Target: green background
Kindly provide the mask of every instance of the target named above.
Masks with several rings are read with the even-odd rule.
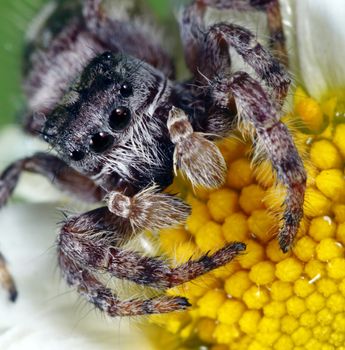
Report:
[[[20,87],[21,75],[21,51],[23,47],[24,37],[25,30],[35,14],[46,0],[0,0],[0,127],[8,122],[20,121],[20,113],[24,105]],[[146,0],[151,5],[160,21],[165,21],[171,19],[171,14],[168,0]]]

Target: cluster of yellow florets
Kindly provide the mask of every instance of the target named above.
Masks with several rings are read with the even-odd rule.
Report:
[[[227,183],[223,188],[210,192],[200,190],[195,193],[189,191],[185,198],[192,207],[192,212],[184,228],[165,230],[161,232],[161,245],[164,252],[179,264],[203,252],[222,248],[227,242],[240,241],[247,243],[247,251],[235,261],[200,278],[169,291],[170,294],[187,296],[193,306],[189,311],[156,316],[151,319],[180,339],[181,348],[197,348],[202,344],[213,350],[308,349],[345,349],[345,185],[344,172],[345,150],[345,124],[339,123],[339,101],[334,97],[320,104],[305,94],[301,89],[297,89],[295,96],[295,113],[304,123],[304,131],[296,134],[297,142],[305,155],[308,178],[305,206],[305,213],[294,248],[287,254],[282,254],[275,236],[279,223],[277,212],[281,211],[281,202],[284,196],[274,184],[274,177],[265,163],[253,168],[249,156],[250,145],[235,139],[225,140],[220,146],[228,165]]]

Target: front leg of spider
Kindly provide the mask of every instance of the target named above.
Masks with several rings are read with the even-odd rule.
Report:
[[[58,238],[58,250],[59,264],[65,278],[69,285],[76,287],[77,291],[98,308],[113,317],[118,316],[130,316],[170,312],[187,308],[190,304],[186,298],[162,296],[148,299],[138,299],[120,300],[113,291],[102,284],[95,276],[96,271],[108,273],[113,277],[129,280],[138,284],[162,290],[173,287],[191,280],[211,270],[224,265],[233,259],[245,249],[245,244],[236,242],[232,243],[210,255],[205,255],[198,259],[189,261],[174,268],[170,267],[167,262],[159,258],[143,256],[137,252],[122,248],[122,244],[131,237],[133,223],[126,218],[115,215],[104,207],[68,219],[63,225]]]
[[[206,135],[198,132],[194,132],[193,128],[184,111],[175,107],[170,110],[167,124],[171,141],[175,144],[174,157],[173,156],[175,174],[179,168],[185,176],[190,180],[193,186],[201,186],[207,188],[217,188],[224,184],[226,171],[226,163],[221,153],[216,145],[205,137]]]
[[[259,148],[263,148],[277,173],[280,181],[286,186],[287,190],[285,201],[285,210],[283,216],[283,224],[279,232],[278,237],[281,249],[286,252],[290,249],[293,243],[303,215],[303,210],[304,196],[306,184],[306,173],[301,159],[287,127],[280,121],[276,108],[259,82],[252,78],[246,72],[237,72],[232,77],[219,79],[214,85],[213,95],[216,103],[223,108],[227,106],[234,97],[239,115],[244,123],[250,124],[254,127],[259,145]]]

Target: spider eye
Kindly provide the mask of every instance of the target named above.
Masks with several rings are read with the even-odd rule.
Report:
[[[133,94],[133,90],[131,85],[128,83],[123,83],[121,86],[120,90],[120,94],[124,97],[126,98],[132,95]]]
[[[114,140],[112,136],[108,134],[103,132],[99,132],[99,133],[93,135],[90,141],[90,147],[93,151],[97,153],[101,153],[105,151],[112,145]]]
[[[83,151],[77,150],[71,151],[69,155],[71,159],[75,161],[79,161],[83,159],[85,157],[85,153]]]
[[[115,108],[111,113],[109,119],[109,124],[112,129],[117,131],[122,130],[127,127],[131,119],[131,114],[129,109],[123,106],[122,106]]]
[[[108,59],[108,60],[112,58],[112,52],[108,51],[104,52],[101,56],[102,58],[107,59]]]

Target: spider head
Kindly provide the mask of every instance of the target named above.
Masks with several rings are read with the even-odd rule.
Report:
[[[146,63],[125,55],[106,52],[93,59],[70,87],[60,102],[48,117],[43,132],[45,140],[53,146],[65,161],[78,170],[88,175],[94,175],[113,172],[133,183],[138,182],[139,186],[155,181],[155,171],[154,166],[159,169],[161,162],[154,158],[161,158],[161,153],[166,151],[160,151],[157,138],[161,137],[165,124],[160,121],[155,112],[162,104],[164,92],[167,84],[165,77],[158,71]],[[152,166],[152,172],[147,174],[152,179],[146,178],[138,169],[148,169]]]

